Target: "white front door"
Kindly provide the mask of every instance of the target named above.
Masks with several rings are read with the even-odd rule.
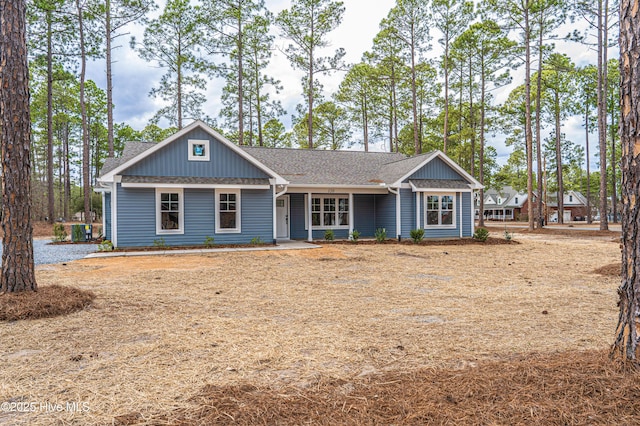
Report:
[[[276,238],[281,239],[287,239],[290,237],[289,232],[289,195],[284,195],[276,198]]]

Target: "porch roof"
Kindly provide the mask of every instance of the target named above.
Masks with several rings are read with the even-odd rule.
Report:
[[[412,179],[408,181],[418,190],[432,190],[436,189],[445,190],[467,190],[471,189],[471,185],[467,182],[462,180],[454,180],[432,179]]]

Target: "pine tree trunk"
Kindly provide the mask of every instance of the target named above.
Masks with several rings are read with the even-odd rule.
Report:
[[[47,24],[47,181],[48,203],[48,221],[51,225],[54,221],[55,212],[54,205],[54,176],[53,153],[53,146],[54,142],[53,133],[53,74],[52,31],[52,13],[49,9],[46,14]]]
[[[638,10],[638,0],[621,0],[620,7],[620,68],[621,90],[620,103],[621,109],[620,134],[622,150],[622,256],[621,285],[618,290],[620,311],[615,340],[612,350],[612,356],[627,361],[637,362],[639,354],[640,328],[640,259],[640,204],[637,199],[640,192],[640,143],[638,136],[640,121],[640,98],[636,95],[640,89],[640,44],[637,36],[640,32],[640,14]]]
[[[105,52],[106,60],[107,106],[107,118],[108,140],[108,155],[110,158],[114,157],[114,134],[113,111],[113,94],[112,71],[112,37],[110,0],[105,0],[105,39],[106,45]]]
[[[30,120],[26,33],[26,6],[24,0],[0,0],[0,140],[2,160],[2,228],[4,232],[2,262],[2,275],[0,279],[0,292],[37,291],[34,268],[31,215],[30,172]]]
[[[607,163],[606,148],[606,63],[604,59],[606,52],[604,46],[605,40],[603,40],[603,0],[598,0],[598,80],[597,84],[598,124],[599,149],[600,153],[600,192],[599,196],[600,204],[600,230],[608,230],[607,205],[607,194],[606,163]]]
[[[84,218],[86,224],[92,221],[90,207],[90,198],[91,194],[90,183],[90,158],[89,131],[87,119],[87,109],[85,99],[86,54],[84,34],[83,10],[80,4],[80,0],[76,0],[76,4],[78,16],[78,23],[81,61],[80,82],[80,99],[82,130],[82,144],[83,148],[82,165],[83,194],[84,198]]]

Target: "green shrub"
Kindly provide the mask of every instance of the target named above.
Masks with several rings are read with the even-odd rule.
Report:
[[[355,243],[357,243],[360,236],[360,232],[355,229],[351,232],[350,237],[351,241],[352,241]]]
[[[327,229],[324,234],[324,239],[327,241],[332,241],[335,239],[335,235],[333,230],[331,229]]]
[[[78,226],[72,226],[72,241],[75,242],[80,242],[85,240],[84,226],[80,225],[76,225]]]
[[[206,236],[203,245],[207,248],[213,248],[214,246],[214,238],[210,236]]]
[[[509,233],[505,228],[504,234],[505,238],[507,241],[511,241],[513,237],[513,233]]]
[[[164,238],[162,237],[154,240],[153,241],[153,246],[157,248],[166,248],[166,242]]]
[[[473,239],[483,242],[485,242],[487,239],[489,235],[489,231],[485,228],[477,228],[473,236]]]
[[[264,241],[258,236],[253,238],[252,239],[250,242],[251,245],[260,245],[264,244]]]
[[[421,229],[413,229],[410,231],[410,235],[414,243],[418,243],[423,240],[424,236],[424,229],[419,228]]]
[[[53,225],[53,232],[54,236],[53,241],[56,242],[61,242],[66,241],[68,235],[63,224],[61,223],[57,223]]]
[[[377,228],[375,232],[375,238],[378,243],[382,243],[387,240],[386,230],[383,228]]]
[[[109,252],[114,250],[114,248],[113,243],[109,240],[104,240],[99,244],[98,245],[98,251],[101,252]]]

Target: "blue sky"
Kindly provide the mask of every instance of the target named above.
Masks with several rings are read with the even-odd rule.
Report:
[[[144,61],[129,47],[130,35],[136,35],[141,41],[142,27],[133,26],[127,29],[131,34],[120,38],[116,44],[122,46],[115,51],[114,78],[114,115],[116,122],[124,122],[137,129],[142,129],[157,110],[163,106],[161,101],[148,96],[149,91],[159,80],[164,71],[155,64]],[[328,49],[332,51],[342,46],[346,51],[346,62],[355,63],[360,61],[362,53],[371,48],[373,38],[378,32],[380,22],[395,4],[395,0],[344,0],[345,12],[342,24],[330,35],[331,45]],[[292,69],[288,61],[276,50],[267,73],[280,79],[285,89],[278,96],[289,115],[281,118],[287,128],[291,125],[291,113],[302,99],[300,79],[301,73]],[[568,54],[578,66],[595,62],[595,52],[586,46],[573,43],[557,42],[557,48],[560,52]],[[221,85],[212,79],[206,94],[208,100],[204,110],[211,116],[216,118],[220,109],[219,102]],[[569,140],[584,145],[584,131],[581,126],[581,117],[573,117],[565,122],[563,130]],[[505,147],[502,136],[488,134],[488,143],[497,149],[499,163],[504,163],[510,154],[510,149]],[[104,61],[97,61],[92,63],[89,69],[89,78],[93,79],[100,87],[105,88]],[[344,73],[336,73],[332,75],[319,77],[328,96],[336,90],[343,77]],[[523,82],[523,68],[512,72],[514,83],[496,93],[496,102],[504,101],[512,88]],[[266,5],[275,14],[290,5],[290,0],[267,0]],[[434,50],[427,52],[426,57],[435,58],[441,53],[437,41],[438,34],[432,33]],[[559,31],[560,36],[566,34],[578,24],[569,24]],[[596,139],[595,135],[590,138],[591,151],[596,152]],[[282,48],[286,46],[287,40],[276,39],[276,46]],[[617,55],[617,48],[612,48],[610,55]],[[378,149],[384,149],[382,142]],[[591,162],[595,166],[595,159]]]

